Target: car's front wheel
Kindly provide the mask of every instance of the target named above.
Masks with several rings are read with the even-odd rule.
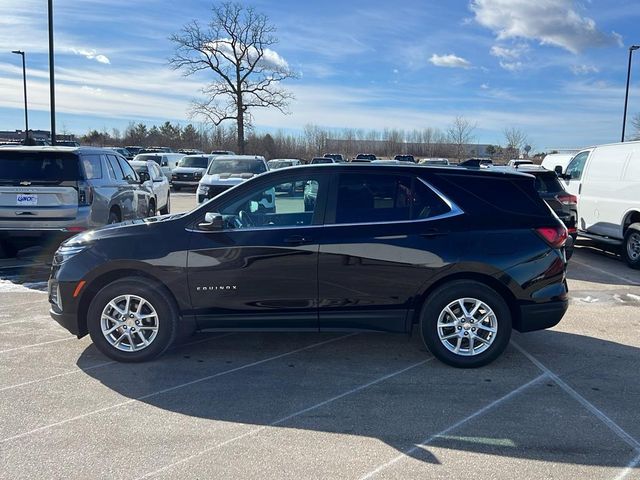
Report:
[[[622,251],[623,257],[628,265],[632,268],[636,269],[640,269],[640,223],[636,223],[629,226],[626,231],[624,237],[624,241],[622,247]]]
[[[102,288],[93,299],[89,307],[87,318],[87,325],[92,341],[100,351],[110,358],[122,362],[140,362],[150,360],[162,354],[174,341],[177,329],[177,310],[164,289],[156,287],[146,280],[131,277],[115,281]]]
[[[478,282],[469,280],[456,280],[441,286],[431,293],[425,302],[421,313],[420,326],[423,341],[432,354],[444,363],[461,368],[471,368],[483,366],[495,360],[505,349],[510,339],[512,327],[511,314],[508,306],[500,294],[488,286]]]
[[[167,201],[164,207],[160,209],[160,214],[165,215],[170,213],[170,195],[168,192],[167,197]]]

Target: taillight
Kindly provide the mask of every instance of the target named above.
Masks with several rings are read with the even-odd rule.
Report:
[[[93,187],[90,186],[83,182],[78,182],[78,206],[88,206],[92,204],[93,200]]]
[[[577,203],[577,198],[575,195],[567,194],[561,194],[556,196],[557,200],[564,205],[576,205]]]
[[[567,229],[563,226],[559,226],[557,227],[541,227],[535,229],[538,234],[553,248],[561,248],[564,244],[568,237],[568,233]]]

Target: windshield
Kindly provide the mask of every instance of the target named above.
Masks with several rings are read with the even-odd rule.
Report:
[[[18,184],[22,181],[57,183],[65,181],[76,181],[82,178],[79,166],[78,157],[72,153],[54,152],[26,152],[4,151],[0,150],[0,181],[4,183],[13,183]]]
[[[208,174],[219,174],[228,173],[235,174],[246,173],[259,174],[265,172],[266,169],[263,161],[251,159],[237,159],[233,160],[221,159],[215,159],[209,166]]]
[[[209,161],[209,157],[199,156],[188,156],[182,158],[178,164],[179,167],[202,168],[207,168]]]
[[[153,161],[157,163],[157,164],[161,164],[161,162],[162,156],[158,155],[150,154],[143,154],[136,156],[134,160],[137,161]]]
[[[276,169],[288,167],[293,166],[293,162],[291,161],[272,161],[268,162],[269,169]]]
[[[330,158],[314,158],[311,163],[314,164],[326,164],[333,163],[332,159]]]

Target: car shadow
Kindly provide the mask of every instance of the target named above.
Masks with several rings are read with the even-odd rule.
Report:
[[[625,467],[634,451],[547,377],[452,430],[452,426],[539,376],[542,372],[513,345],[496,361],[481,369],[460,370],[448,367],[435,360],[408,368],[430,357],[417,337],[364,333],[344,338],[322,334],[247,333],[216,337],[199,334],[200,343],[175,348],[158,360],[142,364],[114,364],[85,373],[122,395],[170,413],[239,424],[247,428],[264,426],[371,437],[423,462],[440,464],[436,448],[549,462],[616,467]],[[590,337],[548,330],[524,335],[514,333],[514,340],[596,404],[616,413],[618,421],[635,423],[633,435],[639,433],[632,397],[640,398],[640,389],[630,373],[640,368],[640,353],[638,348]],[[287,355],[283,353],[322,341],[326,344]],[[90,345],[77,362],[97,351]],[[625,388],[625,398],[615,394]],[[415,447],[429,437],[429,444]],[[562,376],[571,373],[571,380]]]

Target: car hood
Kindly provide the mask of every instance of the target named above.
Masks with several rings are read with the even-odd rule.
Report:
[[[108,225],[83,232],[72,237],[63,242],[64,246],[85,245],[89,245],[95,242],[103,239],[148,234],[150,229],[158,228],[163,223],[176,220],[186,215],[186,213],[171,214],[141,219],[131,220],[115,224]]]
[[[190,173],[188,174],[197,173],[203,173],[207,169],[203,167],[177,167],[171,171],[175,174],[182,173]]]
[[[245,181],[257,175],[250,173],[222,173],[220,174],[216,174],[206,175],[201,179],[200,183],[205,184],[213,184],[234,185]]]

